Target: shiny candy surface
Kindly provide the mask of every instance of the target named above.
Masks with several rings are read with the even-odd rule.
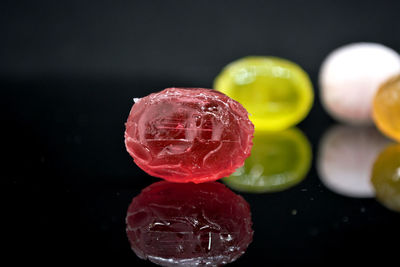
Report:
[[[314,95],[311,82],[306,72],[296,64],[284,59],[273,57],[252,56],[243,58],[235,61],[225,67],[215,80],[214,84],[214,88],[226,94],[239,102],[248,110],[251,115],[251,119],[257,129],[262,130],[282,130],[293,126],[303,120],[310,110],[313,103]]]
[[[374,187],[376,191],[376,197],[378,201],[388,208],[395,211],[400,212],[400,144],[392,144],[383,150],[375,161],[372,172],[372,176],[371,180]]]
[[[144,189],[141,194],[133,199],[128,209],[126,220],[127,226],[127,235],[133,250],[141,259],[148,259],[153,262],[165,266],[217,266],[231,262],[243,254],[252,240],[253,233],[250,209],[249,205],[241,196],[237,195],[220,183],[215,182],[198,184],[184,183],[157,182]]]
[[[298,128],[292,128],[281,132],[274,132],[256,131],[253,140],[254,144],[251,156],[245,160],[245,164],[229,177],[223,178],[223,182],[233,189],[248,193],[259,193],[281,191],[289,188],[301,182],[306,176],[311,164],[312,155],[311,146],[305,135]]]
[[[374,121],[377,126],[384,134],[393,139],[400,142],[400,74],[383,83],[380,87],[374,98],[373,105],[373,115]]]
[[[215,180],[231,174],[239,167],[243,165],[246,158],[250,155],[254,126],[248,118],[248,114],[241,104],[215,90],[196,88],[168,88],[158,93],[154,93],[137,101],[132,108],[126,124],[125,139],[126,148],[138,166],[151,175],[175,182],[187,182],[191,181],[197,183]]]
[[[400,72],[400,57],[397,52],[383,45],[375,43],[355,43],[346,45],[335,50],[329,54],[322,64],[319,75],[320,93],[322,103],[326,110],[336,119],[343,122],[353,124],[372,124],[372,106],[373,98],[381,83]]]

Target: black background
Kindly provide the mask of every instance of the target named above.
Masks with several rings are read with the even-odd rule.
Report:
[[[25,260],[58,266],[60,262],[78,263],[84,261],[95,263],[112,262],[114,266],[138,266],[151,264],[136,257],[130,249],[125,233],[126,210],[132,198],[148,185],[158,180],[147,175],[134,164],[125,149],[123,141],[124,124],[134,99],[170,86],[212,87],[213,80],[225,64],[247,55],[272,55],[298,62],[310,75],[316,91],[316,102],[309,116],[299,125],[313,145],[314,161],[320,138],[333,121],[322,109],[319,102],[317,81],[320,64],[326,55],[338,46],[357,41],[370,41],[382,43],[400,52],[400,1],[161,1],[0,1],[0,72],[2,136],[2,212],[4,256],[10,255],[15,261]],[[280,193],[258,195],[242,194],[251,206],[255,231],[254,240],[244,256],[231,265],[244,266],[316,263],[363,263],[378,259],[382,264],[395,257],[399,238],[400,216],[386,209],[373,199],[351,199],[332,193],[321,184],[313,166],[306,180],[290,190]],[[291,216],[292,209],[298,210],[297,216]]]

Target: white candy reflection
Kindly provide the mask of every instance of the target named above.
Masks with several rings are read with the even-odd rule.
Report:
[[[380,152],[390,141],[380,134],[375,128],[369,127],[359,127],[343,125],[336,125],[327,131],[322,139],[319,148],[317,168],[322,183],[329,189],[334,192],[348,197],[363,198],[374,197],[375,193],[370,180],[372,167],[377,156]]]

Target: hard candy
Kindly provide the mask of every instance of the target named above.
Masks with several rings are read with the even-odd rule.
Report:
[[[271,130],[276,131],[285,129],[295,125],[305,118],[309,112],[313,104],[314,94],[311,82],[307,74],[301,67],[294,63],[284,59],[273,57],[254,56],[243,58],[235,61],[226,66],[216,78],[214,84],[214,88],[226,94],[239,102],[248,110],[251,115],[251,119],[257,130]]]
[[[373,105],[373,115],[374,121],[377,126],[381,131],[383,133],[389,137],[399,142],[400,142],[400,74],[383,83],[380,87],[374,98]]]
[[[231,188],[242,192],[251,193],[258,193],[282,191],[287,189],[301,182],[306,176],[310,168],[312,156],[311,146],[305,135],[298,128],[292,128],[287,130],[276,132],[255,131],[253,142],[254,144],[251,156],[246,159],[244,166],[240,168],[230,176],[222,179],[223,182]]]
[[[148,259],[153,262],[165,266],[217,266],[234,261],[243,254],[252,240],[253,232],[250,208],[247,202],[220,183],[215,182],[198,184],[188,183],[172,183],[163,181],[155,183],[143,190],[140,195],[134,198],[128,209],[126,220],[127,226],[126,231],[133,251],[142,259]]]
[[[133,106],[126,123],[125,140],[126,148],[138,166],[151,175],[175,182],[193,182],[197,183],[215,180],[229,175],[244,164],[244,160],[249,156],[251,151],[254,126],[248,118],[248,114],[241,104],[215,90],[196,88],[168,88],[158,93],[154,93],[139,100]]]
[[[330,53],[324,61],[321,67],[319,76],[320,94],[322,103],[328,113],[338,120],[346,123],[355,124],[372,124],[372,103],[374,95],[378,89],[379,85],[390,77],[400,72],[400,56],[393,50],[380,44],[372,43],[354,43],[339,48]]]
[[[373,166],[371,180],[376,192],[376,199],[386,207],[394,211],[400,212],[400,144],[392,144],[387,147],[380,153],[375,162]]]

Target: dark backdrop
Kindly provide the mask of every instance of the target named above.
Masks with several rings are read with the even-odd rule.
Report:
[[[213,80],[224,65],[245,55],[270,55],[287,58],[301,65],[311,76],[317,96],[313,110],[300,127],[312,142],[315,156],[319,139],[327,127],[333,123],[319,105],[317,80],[319,66],[328,52],[341,45],[358,41],[380,42],[400,52],[400,1],[163,1],[0,1],[0,99],[2,126],[2,198],[6,251],[13,259],[57,263],[61,261],[77,262],[83,260],[94,262],[114,261],[115,265],[138,266],[150,263],[139,260],[130,249],[124,231],[125,212],[131,200],[141,189],[159,179],[149,177],[133,163],[123,144],[124,125],[134,97],[140,97],[170,86],[212,87]],[[263,195],[242,194],[251,205],[255,232],[254,240],[246,254],[233,265],[242,266],[300,263],[367,262],[375,258],[385,262],[396,250],[390,243],[398,238],[399,215],[388,211],[375,201],[351,199],[334,194],[322,186],[313,166],[306,180],[300,185],[282,193]],[[297,217],[289,215],[293,207],[300,211]]]

